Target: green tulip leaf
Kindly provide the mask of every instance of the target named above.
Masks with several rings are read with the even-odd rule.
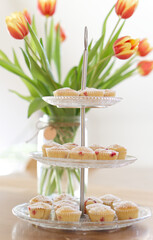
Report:
[[[60,44],[61,39],[60,34],[60,26],[59,26],[56,32],[55,47],[54,55],[54,59],[57,71],[59,83],[61,83],[61,63],[60,59],[61,57],[60,50],[60,46],[61,42]]]
[[[8,62],[12,63],[11,62],[5,53],[1,50],[0,51],[0,59],[4,60],[4,61]]]
[[[11,92],[15,94],[19,97],[23,99],[24,100],[28,101],[28,102],[32,101],[33,97],[31,96],[25,96],[21,94],[14,90],[8,90]]]
[[[20,48],[22,52],[25,62],[29,70],[30,70],[30,63],[27,53],[21,48]]]
[[[43,102],[42,98],[35,98],[30,104],[28,110],[28,118],[35,112],[38,110],[41,110],[39,109],[46,107],[48,105],[44,100]]]
[[[104,41],[106,33],[106,27],[108,19],[114,9],[115,5],[114,5],[109,12],[106,17],[103,24],[102,31],[102,39],[100,49],[101,47],[100,53],[103,49]]]
[[[54,41],[53,42],[54,38],[54,22],[52,18],[50,25],[49,32],[48,36],[47,34],[46,50],[46,51],[49,63],[51,63],[51,62],[53,55],[53,51],[54,45],[53,47]]]
[[[21,66],[17,57],[15,50],[13,49],[13,50],[14,63],[16,66],[22,70]]]

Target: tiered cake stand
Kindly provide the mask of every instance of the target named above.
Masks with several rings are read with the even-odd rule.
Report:
[[[13,208],[13,214],[20,218],[33,224],[39,226],[46,228],[54,229],[77,230],[82,231],[105,230],[111,230],[126,227],[143,220],[151,216],[151,212],[149,208],[145,207],[139,206],[139,217],[136,219],[122,220],[117,220],[117,219],[112,222],[91,222],[88,217],[88,216],[84,214],[84,183],[85,175],[84,168],[115,168],[125,166],[130,164],[137,160],[135,157],[127,155],[126,159],[122,160],[86,160],[70,159],[66,159],[43,157],[41,152],[33,152],[31,155],[32,158],[38,161],[47,165],[51,165],[55,166],[64,167],[81,168],[80,193],[80,209],[82,212],[80,222],[65,222],[54,220],[54,214],[51,215],[51,219],[47,220],[30,218],[28,211],[28,204],[26,203],[17,206]],[[48,103],[56,106],[60,108],[80,108],[81,126],[81,146],[85,146],[85,108],[105,108],[114,104],[121,101],[121,98],[117,97],[73,97],[44,97],[43,99]],[[86,88],[87,64],[88,53],[87,50],[87,28],[85,28],[85,46],[83,66],[82,85],[82,90]]]

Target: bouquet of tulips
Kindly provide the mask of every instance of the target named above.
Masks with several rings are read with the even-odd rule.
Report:
[[[45,17],[45,40],[37,38],[37,30],[35,22],[35,18],[31,19],[30,15],[27,10],[20,12],[16,12],[6,18],[6,22],[8,30],[12,37],[25,41],[25,49],[21,49],[24,59],[30,73],[24,71],[14,50],[13,51],[14,61],[11,61],[1,49],[0,52],[0,65],[9,71],[19,76],[28,89],[29,93],[29,96],[24,96],[14,90],[11,91],[20,97],[29,102],[28,117],[37,110],[41,110],[48,115],[61,115],[60,110],[55,110],[55,107],[49,105],[42,100],[42,96],[53,95],[53,91],[59,88],[68,87],[79,90],[81,85],[82,67],[83,57],[81,56],[78,65],[71,68],[65,79],[62,79],[61,70],[61,56],[60,58],[61,44],[66,40],[66,36],[60,24],[54,25],[53,15],[55,14],[56,6],[56,0],[38,0],[38,8]],[[105,18],[102,29],[102,34],[96,43],[93,46],[93,41],[90,42],[88,49],[89,54],[88,65],[87,86],[103,89],[113,87],[125,79],[130,77],[137,72],[144,76],[150,73],[153,68],[153,61],[140,61],[136,67],[133,60],[139,56],[144,57],[152,50],[146,38],[140,41],[127,36],[122,37],[118,39],[122,29],[125,24],[125,20],[132,16],[138,4],[138,0],[131,1],[125,0],[118,0]],[[105,45],[104,43],[107,26],[107,22],[114,9],[119,18]],[[120,68],[113,70],[117,58],[124,60],[129,59]],[[55,79],[52,69],[52,65],[53,61],[56,67],[58,79]],[[63,109],[61,114],[65,114]]]
[[[77,66],[73,66],[69,71],[64,79],[62,79],[61,68],[61,47],[66,38],[66,36],[60,24],[54,24],[53,15],[55,14],[56,6],[56,0],[38,0],[38,9],[45,19],[44,25],[45,33],[45,39],[38,38],[36,25],[34,15],[31,21],[31,16],[27,10],[20,12],[16,12],[6,18],[6,25],[11,36],[16,39],[24,40],[25,44],[21,51],[28,70],[26,73],[24,69],[20,64],[20,62],[14,49],[13,51],[13,60],[10,60],[2,50],[0,50],[0,66],[13,73],[19,76],[28,89],[29,95],[25,96],[15,90],[11,90],[16,95],[29,102],[28,117],[30,117],[35,111],[40,110],[48,116],[64,117],[65,116],[75,116],[79,115],[79,109],[59,109],[46,103],[42,99],[43,96],[52,96],[54,90],[64,87],[69,87],[78,91],[81,87],[82,68],[83,60],[83,53]],[[153,61],[149,61],[145,60],[141,61],[138,58],[147,56],[152,50],[147,40],[148,39],[134,39],[128,36],[119,37],[127,19],[132,16],[138,4],[138,0],[128,1],[130,0],[117,0],[116,3],[108,13],[102,25],[102,33],[94,45],[92,40],[88,47],[87,87],[93,87],[99,89],[111,88],[123,81],[131,77],[136,73],[137,73],[143,76],[148,75],[153,69]],[[106,36],[107,24],[110,16],[113,11],[115,11],[117,16],[117,21],[107,41],[105,40]],[[63,173],[62,171],[58,171],[54,182],[55,186],[51,188],[55,190],[57,184]],[[61,139],[66,142],[74,140],[71,138],[61,138],[57,133],[55,141],[61,142]],[[118,69],[115,65],[118,58],[125,61]],[[53,64],[56,66],[57,78],[55,78],[52,69]],[[72,182],[71,186],[67,188],[72,192]],[[76,175],[79,182],[79,174],[75,172]],[[73,128],[75,137],[75,132],[77,128]],[[137,66],[135,60],[138,60]],[[43,176],[47,176],[45,172]]]

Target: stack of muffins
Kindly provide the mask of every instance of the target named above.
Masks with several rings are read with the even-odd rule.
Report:
[[[139,208],[138,207],[136,204],[130,201],[124,201],[117,197],[111,194],[107,194],[98,198],[92,197],[88,198],[85,202],[85,213],[88,214],[89,217],[92,222],[101,222],[105,221],[106,222],[110,222],[114,220],[123,220],[134,219],[138,217]]]
[[[96,144],[94,144],[88,147],[81,147],[74,143],[68,143],[61,145],[52,141],[50,141],[42,146],[43,157],[58,158],[78,159],[83,160],[114,160],[118,159],[123,160],[126,158],[127,150],[125,147],[121,146],[116,144],[108,146],[109,147],[104,147],[100,145]]]
[[[80,220],[80,217],[82,213],[79,209],[79,205],[76,199],[70,195],[64,193],[59,195],[53,199],[48,198],[50,197],[44,197],[46,196],[39,195],[31,199],[28,207],[29,213],[31,218],[41,219],[45,219],[47,220],[51,218],[52,215],[54,220],[70,222],[69,221],[75,222]]]
[[[85,88],[87,89],[77,91],[73,89],[67,87],[65,88],[61,88],[53,92],[53,93],[55,97],[64,96],[84,96],[88,97],[86,96],[93,97],[115,97],[116,94],[114,90],[110,89],[102,89],[104,90],[93,88]]]
[[[98,198],[94,197],[88,197],[85,201],[84,206],[85,214],[87,214],[91,222],[111,222],[115,220],[125,220],[138,218],[139,210],[138,206],[134,202],[128,201],[124,201],[117,197],[111,194],[107,194]],[[63,193],[63,194],[58,195],[53,199],[40,195],[37,196],[31,199],[28,207],[30,216],[31,218],[44,219],[50,219],[52,214],[54,220],[60,221],[71,222],[79,222],[82,213],[79,209],[79,203],[75,198],[68,194]]]

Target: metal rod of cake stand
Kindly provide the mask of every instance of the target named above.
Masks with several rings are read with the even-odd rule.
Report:
[[[88,32],[87,27],[85,27],[84,34],[84,49],[83,62],[82,77],[81,88],[83,91],[86,87],[87,72],[88,54]],[[82,212],[82,216],[84,213],[84,195],[85,177],[85,172],[84,168],[81,168],[81,172],[80,189],[80,209]],[[80,110],[81,122],[81,146],[85,146],[85,108],[83,107],[82,106]]]

